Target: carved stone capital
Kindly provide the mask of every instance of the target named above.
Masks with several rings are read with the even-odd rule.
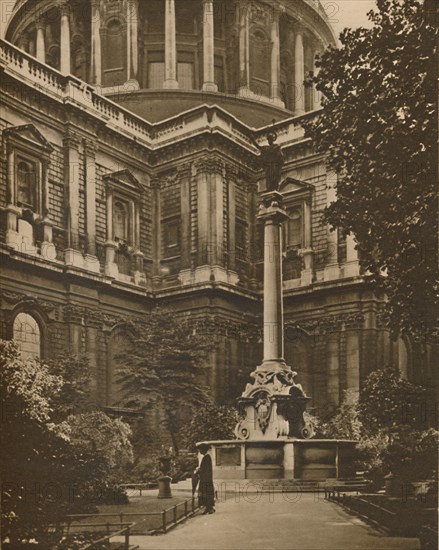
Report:
[[[205,157],[196,161],[195,165],[198,173],[217,173],[221,174],[224,172],[225,164],[221,159],[214,157]]]

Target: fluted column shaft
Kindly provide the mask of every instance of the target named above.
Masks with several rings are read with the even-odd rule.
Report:
[[[279,99],[280,75],[280,47],[279,24],[279,20],[280,14],[279,10],[273,9],[272,13],[271,32],[271,65],[270,88],[271,99],[276,103]]]
[[[128,79],[137,79],[138,73],[138,0],[129,0],[127,4],[127,75]]]

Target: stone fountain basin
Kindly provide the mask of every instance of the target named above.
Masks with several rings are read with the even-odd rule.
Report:
[[[253,479],[265,480],[270,479],[283,479],[309,481],[341,480],[354,478],[356,474],[355,462],[357,441],[350,440],[309,439],[279,438],[274,440],[267,439],[207,441],[203,442],[211,446],[210,453],[212,457],[214,479],[228,480]]]

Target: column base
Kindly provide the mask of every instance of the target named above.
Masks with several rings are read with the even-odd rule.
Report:
[[[202,91],[211,92],[217,92],[218,90],[218,86],[213,82],[205,82],[202,87]]]
[[[56,260],[57,254],[56,248],[54,244],[53,243],[48,241],[44,241],[41,245],[41,255],[44,259],[52,261]]]
[[[178,277],[182,285],[188,285],[205,282],[218,282],[227,283],[233,285],[237,285],[239,281],[239,275],[234,271],[228,270],[220,266],[210,266],[206,265],[194,269],[180,270]]]
[[[91,271],[95,273],[100,273],[100,263],[98,259],[95,255],[89,254],[85,254],[84,257],[84,267],[89,271]]]
[[[335,280],[340,278],[340,268],[338,264],[334,264],[332,265],[326,266],[324,269],[324,281],[326,281]]]
[[[274,105],[278,106],[282,108],[285,108],[285,104],[280,98],[276,96],[272,96],[270,99],[271,103]]]
[[[163,86],[164,89],[177,89],[179,88],[179,84],[177,80],[173,80],[169,79],[164,81]]]
[[[344,278],[345,277],[355,277],[360,275],[360,271],[359,262],[357,261],[351,261],[353,262],[348,262],[344,265],[342,269]]]
[[[313,280],[313,270],[311,269],[308,270],[304,269],[301,273],[301,286],[307,286],[312,284]]]

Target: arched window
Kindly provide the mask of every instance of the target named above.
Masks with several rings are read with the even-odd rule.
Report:
[[[121,241],[128,242],[128,222],[127,209],[125,204],[117,200],[114,205],[113,214],[113,236],[115,241]]]
[[[103,40],[102,57],[104,86],[115,86],[123,84],[126,79],[126,28],[117,20],[111,20],[104,29],[103,34]]]
[[[36,168],[35,163],[29,162],[30,161],[19,160],[17,166],[16,175],[17,173],[17,202],[19,206],[24,206],[30,208],[35,209],[36,173]]]
[[[39,325],[34,317],[27,313],[21,312],[15,317],[13,325],[13,338],[17,343],[23,357],[29,359],[35,359],[41,357],[41,338]]]

